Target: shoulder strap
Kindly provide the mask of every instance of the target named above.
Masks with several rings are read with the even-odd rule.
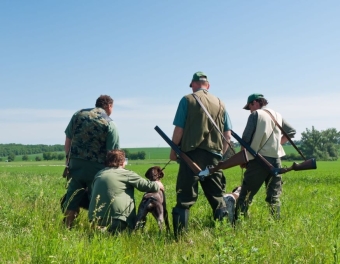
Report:
[[[295,144],[288,135],[278,123],[274,117],[271,113],[271,112],[265,109],[261,109],[264,111],[268,113],[276,125],[278,126],[282,133],[288,140],[293,146],[301,156],[305,161],[306,159],[302,153],[297,147]]]
[[[235,151],[230,143],[225,137],[223,133],[221,132],[216,123],[199,98],[194,92],[193,95],[196,100],[204,111],[215,128],[220,134],[225,141],[229,145],[230,149],[234,152],[232,153],[235,154]]]

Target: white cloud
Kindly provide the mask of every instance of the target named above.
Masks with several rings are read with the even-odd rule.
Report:
[[[127,98],[128,99],[115,100],[115,107],[111,117],[117,125],[120,135],[121,147],[125,148],[134,147],[149,147],[168,146],[153,128],[157,125],[171,138],[173,130],[172,122],[178,104],[169,104],[150,98],[139,99],[133,98]],[[1,126],[0,135],[0,143],[45,144],[63,144],[65,138],[64,131],[74,111],[58,109],[4,109],[1,111],[0,122]],[[302,98],[298,98],[291,96],[280,96],[268,98],[269,102],[268,106],[281,113],[286,120],[297,130],[296,140],[300,138],[302,132],[313,126],[318,130],[324,130],[328,128],[336,128],[339,132],[340,126],[338,119],[340,112],[340,108],[338,104],[340,93],[316,96],[315,95]],[[233,100],[225,103],[233,125],[233,130],[241,136],[250,112],[242,109],[244,102],[240,103],[240,100]]]

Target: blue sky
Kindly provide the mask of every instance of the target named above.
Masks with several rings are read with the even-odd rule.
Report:
[[[1,93],[0,116],[0,143],[45,144],[63,144],[65,137],[64,131],[71,116],[77,110],[94,106],[97,96],[108,93],[115,101],[112,117],[119,129],[122,148],[168,146],[153,128],[157,125],[171,137],[173,129],[172,123],[179,100],[191,91],[188,85],[194,72],[203,70],[208,76],[211,84],[210,91],[224,101],[232,121],[234,132],[242,134],[249,112],[242,109],[249,94],[256,92],[263,93],[269,102],[268,106],[280,112],[283,116],[297,131],[296,139],[301,138],[301,133],[314,126],[318,131],[333,128],[340,130],[339,114],[340,86],[339,62],[340,58],[340,1],[190,1],[144,1],[0,1],[0,89]]]

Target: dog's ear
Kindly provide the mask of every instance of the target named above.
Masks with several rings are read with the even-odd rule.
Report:
[[[153,167],[152,167],[148,169],[145,174],[145,177],[151,181],[153,180]]]
[[[157,170],[158,178],[160,179],[164,177],[164,173],[162,169],[158,166],[157,165]]]
[[[145,177],[151,181],[155,181],[159,179],[159,176],[157,166],[152,166],[154,167],[149,168],[146,173],[145,176]]]

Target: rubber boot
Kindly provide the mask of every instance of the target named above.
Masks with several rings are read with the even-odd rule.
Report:
[[[181,235],[183,232],[184,231],[182,230],[187,231],[188,227],[189,213],[189,209],[182,208],[178,207],[174,207],[172,211],[173,222],[174,234],[176,240],[180,234]]]

